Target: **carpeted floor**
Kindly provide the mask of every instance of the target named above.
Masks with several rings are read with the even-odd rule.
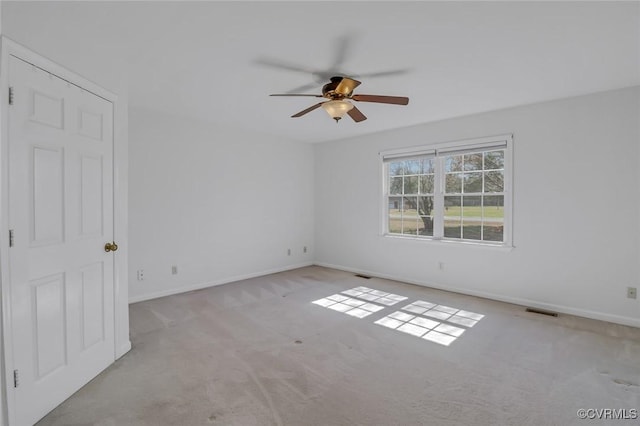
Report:
[[[43,419],[38,425],[80,426],[171,425],[293,425],[364,425],[368,426],[417,425],[532,425],[607,425],[640,424],[640,420],[580,420],[577,409],[627,409],[627,417],[633,417],[633,409],[640,410],[640,329],[568,316],[553,318],[525,312],[523,307],[386,280],[359,278],[350,273],[318,267],[310,267],[130,305],[132,350],[121,359]]]

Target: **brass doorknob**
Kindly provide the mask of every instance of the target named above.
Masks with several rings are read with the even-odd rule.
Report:
[[[106,243],[104,247],[105,252],[116,251],[117,251],[118,247],[118,245],[114,242],[110,242],[112,243]]]

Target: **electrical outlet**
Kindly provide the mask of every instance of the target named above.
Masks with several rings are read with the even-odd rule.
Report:
[[[307,253],[307,248],[305,245],[303,248],[303,253]]]
[[[145,270],[141,269],[137,271],[137,277],[138,281],[140,281],[144,280],[144,271]]]
[[[172,274],[174,275],[178,274],[178,267],[175,265],[173,265],[171,269]]]
[[[635,287],[627,287],[627,298],[634,299],[638,298],[637,297],[637,288]]]
[[[438,262],[438,269],[440,270],[444,270],[444,262]]]
[[[288,249],[287,251],[287,255],[290,256],[291,256],[291,249]]]

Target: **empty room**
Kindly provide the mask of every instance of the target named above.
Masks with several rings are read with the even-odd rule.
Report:
[[[282,1],[1,1],[0,8],[0,258],[1,309],[0,426],[192,426],[619,425],[640,423],[640,61],[640,2],[636,1]]]

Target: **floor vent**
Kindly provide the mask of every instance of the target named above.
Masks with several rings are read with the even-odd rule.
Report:
[[[355,276],[360,278],[367,279],[371,279],[371,277],[369,276],[364,275],[360,274],[355,274]]]
[[[534,313],[544,315],[555,317],[556,317],[559,315],[555,312],[540,309],[532,308],[526,308],[526,312]]]

